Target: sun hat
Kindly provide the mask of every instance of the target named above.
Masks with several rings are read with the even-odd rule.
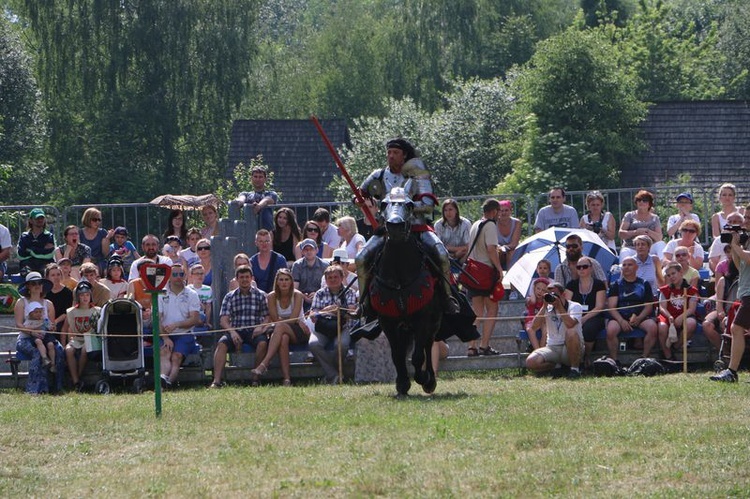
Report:
[[[338,248],[333,251],[332,257],[332,261],[339,260],[343,263],[351,263],[352,260],[349,257],[346,249],[342,248]]]
[[[32,271],[26,275],[24,284],[19,288],[19,292],[21,295],[25,295],[27,291],[27,285],[32,282],[41,282],[43,287],[42,296],[46,295],[52,288],[52,282],[42,277],[41,273],[36,271]]]

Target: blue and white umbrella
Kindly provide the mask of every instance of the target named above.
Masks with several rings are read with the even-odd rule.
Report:
[[[553,273],[556,267],[566,260],[565,241],[572,234],[578,235],[584,244],[582,254],[598,261],[606,273],[617,262],[617,258],[597,234],[585,229],[557,228],[551,228],[540,232],[523,240],[515,250],[510,268],[505,274],[503,280],[503,285],[511,285],[526,297],[532,282],[537,277],[536,268],[539,261],[545,259],[551,262],[551,269]]]

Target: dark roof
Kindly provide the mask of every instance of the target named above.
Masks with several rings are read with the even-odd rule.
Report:
[[[333,196],[327,188],[333,177],[338,171],[334,161],[311,120],[236,120],[233,124],[230,141],[227,169],[228,177],[238,163],[246,164],[260,153],[274,175],[274,189],[282,193],[283,202],[287,204],[333,200]],[[321,124],[333,145],[338,149],[351,146],[345,119],[335,120],[321,120]]]
[[[750,103],[746,101],[699,101],[695,102],[670,102],[658,103],[651,107],[646,120],[642,125],[643,136],[648,148],[631,167],[624,170],[621,177],[623,187],[662,185],[667,182],[675,182],[680,174],[686,173],[691,175],[691,184],[704,187],[716,187],[725,182],[735,183],[743,194],[750,192],[750,179],[747,168],[750,161]]]

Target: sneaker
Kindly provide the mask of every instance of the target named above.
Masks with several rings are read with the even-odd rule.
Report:
[[[580,371],[581,370],[575,370],[571,369],[568,373],[566,377],[572,380],[576,379],[580,379],[582,375]]]
[[[551,372],[551,377],[555,379],[565,377],[569,371],[569,367],[564,365],[562,365],[554,368]]]
[[[724,369],[724,370],[715,375],[710,377],[710,380],[714,381],[727,382],[737,382],[738,378],[737,374],[728,369]]]
[[[212,382],[210,386],[209,385],[209,389],[219,389],[225,386],[223,382],[216,383],[218,382]]]
[[[479,355],[484,356],[493,356],[498,355],[501,353],[490,346],[487,347],[479,347],[478,351]]]

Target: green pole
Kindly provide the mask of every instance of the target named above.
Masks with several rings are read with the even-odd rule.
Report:
[[[162,413],[160,373],[160,329],[159,320],[158,297],[160,291],[154,290],[149,292],[152,298],[152,332],[154,384],[155,396],[155,417],[160,418]]]

